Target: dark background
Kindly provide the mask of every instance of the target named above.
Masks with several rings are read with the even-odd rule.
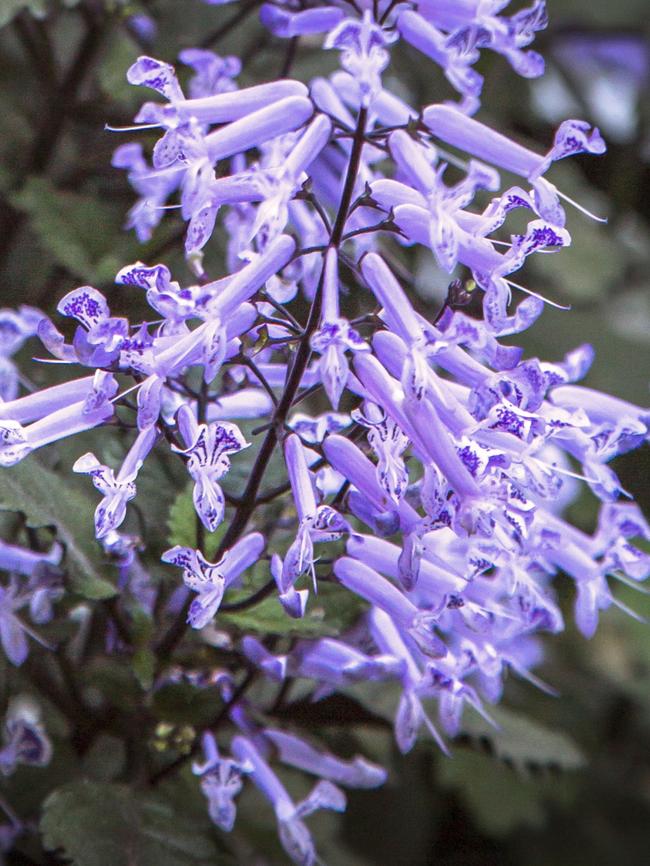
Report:
[[[517,715],[509,717],[512,737],[493,738],[466,731],[449,761],[424,741],[406,758],[397,756],[385,731],[361,726],[352,733],[329,733],[332,745],[347,746],[353,735],[359,748],[391,767],[390,783],[380,791],[353,795],[345,817],[318,816],[312,823],[328,866],[371,864],[458,866],[639,866],[648,862],[650,843],[650,628],[613,609],[604,615],[596,638],[586,642],[567,618],[567,633],[548,643],[548,660],[539,673],[561,693],[555,699],[511,679],[503,703]],[[241,6],[206,6],[195,0],[163,0],[147,3],[33,3],[46,17],[31,17],[25,2],[0,1],[0,197],[0,304],[29,303],[51,312],[61,294],[87,281],[107,292],[114,311],[133,311],[134,298],[111,281],[118,268],[136,259],[169,263],[178,279],[191,279],[179,254],[182,223],[170,211],[150,243],[142,247],[120,228],[133,197],[122,173],[110,167],[112,149],[126,139],[103,130],[104,123],[127,124],[146,93],[125,83],[125,69],[142,50],[172,62],[180,49],[210,40],[218,52],[245,57],[244,82],[270,79],[281,70],[287,45],[266,35],[253,14],[220,38],[214,36]],[[639,403],[647,402],[650,325],[650,73],[648,0],[548,0],[551,24],[535,45],[547,58],[548,76],[542,83],[520,80],[500,57],[483,58],[480,67],[487,77],[481,117],[523,140],[549,146],[555,125],[563,116],[581,116],[599,124],[610,146],[606,155],[555,166],[551,178],[566,192],[610,221],[605,226],[569,211],[573,247],[557,256],[538,256],[517,279],[560,302],[573,304],[572,313],[549,309],[526,337],[528,351],[551,361],[584,340],[595,344],[598,356],[587,383]],[[431,64],[411,49],[398,49],[388,81],[417,106],[447,95]],[[239,833],[251,839],[251,864],[283,862],[271,846],[269,830],[244,799]],[[616,460],[623,484],[647,510],[650,506],[647,449]],[[434,311],[446,283],[425,252],[410,263]],[[305,45],[299,51],[292,75],[305,79],[334,65],[335,58]],[[160,24],[154,46],[139,45],[124,13],[146,8]],[[571,508],[571,517],[586,530],[592,528],[597,506],[585,493]],[[650,605],[643,596],[621,591],[619,597],[650,616]],[[545,741],[546,729],[563,732],[565,739]],[[211,261],[219,267],[219,240],[214,241]],[[52,373],[43,367],[32,378],[44,382]],[[570,594],[560,581],[559,589],[570,609]],[[376,709],[379,696],[367,695],[368,705]]]

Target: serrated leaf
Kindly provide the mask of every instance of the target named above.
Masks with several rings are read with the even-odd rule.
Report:
[[[490,749],[494,756],[523,773],[550,768],[566,770],[576,770],[585,764],[585,757],[573,740],[563,732],[546,728],[533,720],[503,707],[492,707],[489,712],[499,727],[494,727],[474,711],[465,712],[460,733],[474,742]]]
[[[220,863],[219,850],[208,834],[197,831],[196,826],[159,798],[136,797],[129,789],[123,786],[84,781],[71,783],[56,790],[46,799],[40,826],[45,848],[49,850],[59,850],[77,866],[192,866],[198,864],[216,866]]]
[[[69,574],[71,588],[78,594],[90,599],[100,599],[112,597],[116,594],[115,586],[105,577],[99,546],[95,543],[92,519],[94,502],[67,483],[64,478],[37,462],[33,456],[13,467],[0,470],[0,510],[23,513],[28,526],[36,528],[43,527],[54,527],[57,537],[66,547],[65,561]]]
[[[223,611],[218,614],[216,624],[231,626],[244,633],[284,635],[310,637],[325,636],[338,636],[353,624],[363,608],[363,604],[358,597],[336,585],[320,585],[318,595],[310,594],[305,615],[300,619],[295,619],[287,615],[275,594],[256,605],[244,611],[230,613]],[[228,592],[227,602],[235,602],[250,595],[250,590],[240,592]]]

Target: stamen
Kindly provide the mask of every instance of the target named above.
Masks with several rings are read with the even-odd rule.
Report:
[[[152,210],[158,210],[162,211],[169,210],[182,209],[182,204],[156,205],[152,204],[150,200],[146,198],[145,203],[145,207]]]
[[[548,463],[536,457],[530,457],[529,459],[533,460],[543,466],[559,473],[590,484],[597,484],[599,483],[597,479],[590,478],[584,475],[572,471],[554,464]]]
[[[144,130],[161,128],[161,123],[150,123],[152,124],[147,124],[127,126],[113,126],[109,124],[104,124],[104,130],[112,132],[136,132]]]
[[[644,595],[650,595],[650,590],[646,588],[636,581],[621,572],[613,571],[608,573],[610,576],[632,589]]]
[[[648,618],[640,614],[618,599],[614,597],[612,597],[613,604],[625,613],[630,616],[637,621],[643,624],[648,624]]]
[[[447,162],[457,168],[464,171],[468,169],[469,165],[468,161],[456,156],[450,152],[440,147],[436,144],[435,148],[438,154]]]
[[[143,385],[145,380],[137,383],[125,391],[118,394],[109,401],[111,403],[116,403],[121,399],[134,391],[138,389]]]
[[[489,238],[491,244],[511,248],[512,244],[509,242]],[[535,254],[554,254],[557,250],[547,249],[539,249],[535,251]]]
[[[33,629],[26,623],[23,620],[16,617],[19,620],[21,628],[31,637],[44,648],[49,651],[53,651],[56,649],[55,645],[48,641],[41,635]]]
[[[579,204],[574,200],[565,194],[558,190],[556,190],[558,196],[570,204],[579,211],[595,221],[602,223],[608,223],[608,217],[600,217],[587,209],[587,208]]]
[[[450,753],[448,748],[437,729],[431,721],[426,711],[422,708],[422,717],[425,725],[433,738],[445,755],[450,756]]]
[[[161,318],[162,319],[147,321],[145,320],[139,323],[131,324],[130,327],[134,330],[138,330],[144,325],[149,326],[161,324],[165,322],[165,319]]]
[[[151,171],[138,175],[138,179],[155,179],[166,176],[174,172],[186,171],[187,165],[184,163],[179,165],[171,165],[161,169]]]
[[[560,697],[560,692],[530,671],[524,668],[514,664],[509,659],[509,664],[518,675],[529,682],[536,687],[550,696],[555,697]]]
[[[504,278],[504,280],[508,285],[521,291],[542,301],[546,304],[557,309],[564,311],[571,311],[571,305],[563,305],[546,298],[542,295],[508,279]]]

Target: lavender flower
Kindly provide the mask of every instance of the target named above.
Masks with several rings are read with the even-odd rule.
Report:
[[[335,510],[326,505],[317,506],[313,487],[302,444],[296,434],[291,434],[285,441],[284,451],[288,475],[295,500],[299,523],[298,532],[284,559],[279,582],[281,592],[280,599],[284,604],[293,607],[289,599],[295,598],[290,591],[298,577],[307,572],[311,573],[315,590],[316,584],[313,546],[314,542],[325,542],[339,539],[348,529],[347,523]]]
[[[120,526],[125,517],[127,502],[136,496],[135,480],[138,472],[157,438],[155,430],[149,428],[140,433],[129,451],[117,475],[108,467],[100,463],[92,452],[85,454],[76,461],[73,467],[73,471],[90,475],[94,485],[103,495],[103,499],[95,511],[95,524],[96,536],[99,541]]]
[[[41,721],[40,707],[30,698],[17,697],[12,700],[5,718],[4,739],[5,744],[0,751],[0,770],[4,776],[11,775],[19,764],[31,766],[43,767],[49,763],[53,749]]]
[[[347,349],[354,352],[367,350],[367,346],[360,336],[339,313],[338,265],[336,251],[331,247],[327,253],[324,266],[322,315],[319,329],[312,336],[310,342],[312,348],[321,354],[320,373],[325,389],[333,408],[337,409],[347,381],[349,367],[345,354]]]
[[[11,358],[22,346],[26,339],[35,335],[40,321],[44,316],[39,310],[23,305],[16,311],[5,309],[0,309],[0,401],[11,401],[18,395],[19,378],[18,370]]]
[[[240,763],[250,766],[250,778],[269,801],[275,812],[280,840],[286,852],[293,862],[302,866],[313,866],[316,862],[316,854],[312,837],[302,819],[318,809],[323,808],[341,811],[345,810],[346,801],[342,792],[332,782],[322,781],[317,784],[309,796],[296,805],[278,778],[251,741],[244,737],[238,736],[233,739],[231,746],[233,754]]]
[[[188,621],[192,627],[198,629],[202,628],[214,618],[220,606],[225,590],[245,571],[259,559],[265,544],[262,534],[252,533],[243,538],[227,551],[219,562],[215,564],[209,563],[199,551],[177,546],[165,552],[162,560],[183,568],[183,579],[186,586],[198,594],[189,608]]]
[[[183,449],[174,447],[175,451],[187,458],[188,472],[195,482],[193,498],[196,511],[207,530],[213,532],[222,521],[225,513],[225,503],[223,493],[217,481],[228,471],[230,464],[229,456],[248,446],[236,425],[228,423],[197,424],[194,414],[188,406],[182,405],[177,414],[177,425],[187,447]]]
[[[222,831],[229,832],[233,829],[236,817],[235,797],[239,794],[243,785],[243,776],[252,769],[248,763],[241,764],[230,758],[221,758],[215,738],[207,731],[203,736],[202,742],[205,760],[203,764],[194,763],[193,772],[200,776],[202,792],[208,801],[208,811],[211,819]]]

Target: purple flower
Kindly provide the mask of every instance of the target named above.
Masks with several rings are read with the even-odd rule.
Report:
[[[333,408],[337,409],[347,381],[349,369],[345,354],[347,349],[353,352],[367,351],[368,347],[357,331],[352,328],[347,320],[340,317],[339,308],[338,264],[336,251],[332,247],[327,252],[324,266],[322,315],[319,329],[311,336],[310,347],[321,355],[320,374],[326,392]]]
[[[56,542],[47,553],[40,553],[0,540],[0,569],[5,571],[30,577],[36,573],[41,565],[57,566],[61,560],[64,549]]]
[[[325,6],[294,12],[265,2],[260,9],[260,20],[274,35],[286,38],[315,34],[330,31],[340,22],[344,14],[341,9],[334,6]]]
[[[117,475],[108,467],[100,463],[93,453],[89,452],[78,458],[73,467],[73,471],[90,475],[94,485],[104,496],[95,512],[95,525],[96,537],[100,540],[120,526],[125,517],[127,503],[136,496],[135,480],[140,468],[157,439],[157,433],[152,427],[140,433],[127,454]]]
[[[225,513],[225,503],[222,490],[217,482],[226,474],[230,467],[229,455],[234,454],[248,446],[237,426],[227,422],[222,423],[198,424],[193,411],[186,405],[182,405],[177,413],[176,420],[181,435],[186,445],[185,450],[174,446],[173,450],[187,458],[187,469],[195,483],[193,496],[195,509],[206,529],[212,533],[222,521]]]
[[[205,759],[203,764],[193,763],[193,774],[200,776],[201,789],[208,802],[208,811],[211,819],[223,832],[229,832],[233,829],[236,817],[236,806],[234,800],[241,790],[245,774],[250,771],[250,764],[240,763],[231,758],[225,758],[220,755],[216,741],[211,733],[205,732],[202,738],[202,743]]]
[[[125,228],[134,230],[139,241],[143,243],[150,239],[154,230],[160,222],[164,214],[164,207],[169,197],[178,188],[179,178],[175,175],[162,175],[155,173],[144,157],[142,146],[137,143],[128,143],[118,147],[113,154],[112,165],[116,168],[126,169],[129,182],[140,197],[128,212]]]
[[[233,56],[222,57],[209,50],[194,48],[181,50],[178,56],[180,61],[194,70],[194,75],[189,84],[189,96],[194,99],[237,90],[237,85],[234,79],[241,73],[241,62],[237,57]]]
[[[199,551],[184,547],[177,546],[165,552],[162,557],[163,561],[183,568],[183,579],[186,586],[198,594],[189,608],[188,621],[193,628],[200,629],[207,625],[217,613],[225,591],[242,573],[259,560],[265,543],[262,534],[252,533],[241,539],[225,553],[222,559],[216,564],[209,563]]]
[[[21,423],[10,418],[0,418],[0,466],[10,466],[20,461],[34,450],[65,437],[88,430],[104,422],[113,415],[114,408],[111,400],[117,389],[117,385],[112,374],[98,371],[93,379],[92,385],[84,401],[71,402],[76,395],[74,389],[58,391],[52,403],[50,413],[24,428]],[[41,411],[46,407],[41,403]],[[16,405],[20,404],[22,400],[17,400]]]
[[[455,89],[463,95],[461,108],[471,115],[479,106],[479,99],[483,85],[483,77],[470,66],[478,58],[478,52],[459,51],[454,43],[446,37],[445,33],[424,17],[420,10],[426,15],[427,11],[425,6],[417,12],[409,10],[402,11],[397,17],[397,24],[401,36],[414,47],[428,56],[442,67],[446,77]]]
[[[51,759],[52,749],[51,743],[41,722],[41,712],[37,704],[30,698],[20,696],[13,699],[5,716],[4,745],[0,751],[0,772],[6,776],[11,775],[19,764],[30,766],[42,767],[47,765]]]
[[[368,107],[381,89],[381,74],[389,62],[387,46],[397,37],[375,23],[369,10],[365,10],[361,21],[350,18],[344,19],[329,33],[323,48],[330,49],[334,48],[341,51],[341,65],[357,82],[360,88],[362,105]]]
[[[277,819],[279,838],[284,849],[293,862],[299,866],[313,866],[316,862],[316,853],[312,837],[302,819],[321,808],[344,811],[346,803],[345,796],[334,784],[325,780],[318,782],[308,797],[296,804],[292,800],[277,776],[249,738],[237,736],[232,740],[231,751],[239,763],[250,768],[249,773],[251,781],[257,786],[273,807]]]
[[[278,759],[282,762],[345,787],[360,788],[374,788],[384,783],[387,774],[383,769],[359,756],[347,761],[318,750],[301,738],[279,730],[265,729],[264,735],[278,751]]]
[[[564,225],[564,213],[558,202],[556,189],[542,177],[553,162],[566,157],[584,152],[602,154],[605,150],[605,144],[597,129],[592,129],[585,121],[573,120],[564,121],[556,132],[553,146],[546,155],[540,155],[512,141],[502,134],[448,106],[434,104],[423,111],[423,121],[436,137],[477,157],[527,179],[533,184],[535,204],[541,216],[557,226]]]
[[[318,542],[325,542],[339,539],[348,529],[348,523],[332,508],[325,505],[317,506],[314,490],[302,443],[296,434],[292,434],[286,438],[284,449],[285,460],[299,521],[298,532],[284,559],[279,584],[281,591],[280,600],[286,605],[291,603],[283,597],[288,593],[293,598],[291,590],[298,577],[307,572],[311,573],[316,591],[313,543]]]
[[[110,364],[117,354],[122,343],[129,335],[128,321],[123,318],[115,318],[110,316],[109,308],[103,295],[90,286],[84,286],[70,292],[62,298],[57,307],[57,311],[63,315],[74,318],[83,326],[77,329],[74,340],[74,348],[81,362],[94,366],[102,366]]]
[[[0,309],[0,401],[11,401],[15,399],[18,393],[19,377],[18,370],[11,358],[22,346],[26,339],[37,334],[39,321],[44,318],[44,314],[35,308],[22,305],[17,311],[6,309]]]
[[[273,680],[281,681],[288,677],[302,677],[312,679],[320,683],[322,692],[324,686],[344,686],[361,681],[379,681],[401,675],[402,663],[391,656],[381,655],[370,655],[349,643],[333,638],[323,638],[316,640],[298,642],[289,654],[277,656],[272,654],[255,638],[248,636],[242,640],[242,649],[249,660]]]
[[[349,557],[342,557],[335,565],[335,573],[340,582],[348,589],[384,611],[413,637],[418,646],[426,655],[443,656],[447,653],[447,648],[434,631],[438,615],[437,611],[420,610],[398,589],[367,565]]]

